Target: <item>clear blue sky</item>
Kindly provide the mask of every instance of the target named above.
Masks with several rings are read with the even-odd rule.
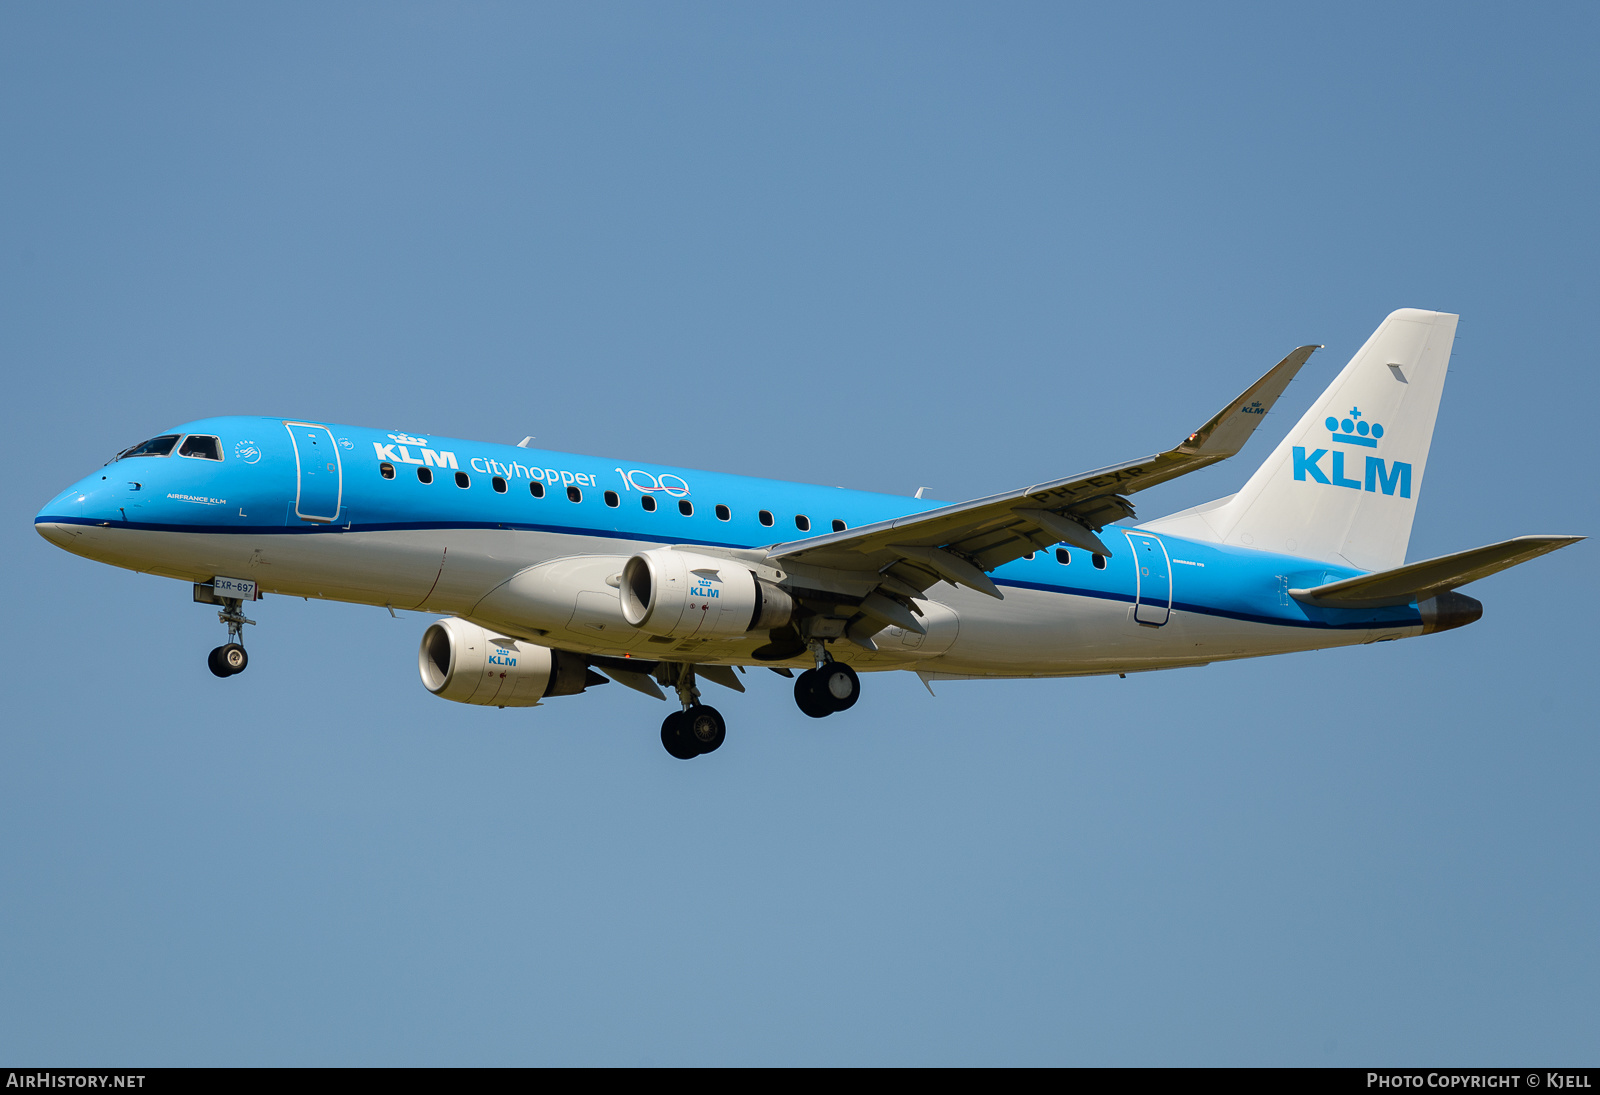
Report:
[[[806,1063],[1576,1063],[1600,1049],[1595,547],[1591,541],[1472,587],[1487,612],[1472,628],[1401,643],[1126,678],[923,686],[907,676],[874,676],[850,715],[812,723],[771,673],[720,703],[733,729],[715,757],[679,764],[656,741],[663,707],[614,685],[530,711],[476,710],[431,698],[414,669],[423,616],[268,598],[257,607],[249,673],[221,683],[203,665],[222,628],[178,583],[95,565],[50,547],[30,529],[37,507],[120,448],[193,416],[246,413],[310,417],[828,483],[957,499],[1145,454],[1181,437],[1296,344],[1327,344],[1240,459],[1138,497],[1147,517],[1231,492],[1386,313],[1404,305],[1464,316],[1410,553],[1416,559],[1530,532],[1600,533],[1595,470],[1597,8],[1592,5],[974,5],[10,4],[0,7],[0,350],[10,471],[1,481],[0,1059],[33,1063]]]

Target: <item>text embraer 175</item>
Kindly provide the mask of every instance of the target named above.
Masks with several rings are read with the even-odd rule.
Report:
[[[1389,316],[1237,495],[1137,525],[1130,495],[1236,454],[1317,346],[1300,346],[1177,447],[1144,458],[955,505],[289,418],[225,417],[187,423],[133,447],[44,506],[35,527],[50,542],[91,559],[192,582],[196,600],[219,605],[231,641],[211,652],[210,669],[221,678],[244,670],[244,604],[266,592],[441,613],[420,640],[419,669],[426,688],[447,700],[497,707],[531,706],[612,680],[662,700],[670,687],[682,708],[665,718],[660,737],[671,756],[686,759],[718,749],[726,733],[722,715],[700,701],[702,679],[743,692],[735,667],[764,666],[791,677],[801,711],[820,718],[855,704],[861,671],[911,669],[927,680],[1123,673],[1411,637],[1476,621],[1482,605],[1454,589],[1582,538],[1532,535],[1417,563],[1404,562],[1458,317],[1404,309]]]

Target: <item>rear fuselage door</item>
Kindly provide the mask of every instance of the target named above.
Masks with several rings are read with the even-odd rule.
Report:
[[[1166,549],[1160,539],[1150,535],[1128,532],[1127,536],[1133,551],[1137,575],[1135,619],[1138,623],[1156,626],[1164,625],[1169,620],[1172,595],[1170,566]]]
[[[296,516],[305,521],[331,522],[337,519],[342,498],[342,464],[337,444],[327,427],[307,423],[284,422],[293,443],[297,465],[297,493],[295,505]]]

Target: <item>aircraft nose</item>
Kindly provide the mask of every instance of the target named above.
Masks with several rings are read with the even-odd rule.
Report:
[[[59,546],[66,547],[81,533],[81,526],[74,520],[81,518],[86,494],[81,482],[64,491],[42,507],[34,518],[35,530],[48,541]]]
[[[77,527],[63,522],[35,519],[35,530],[48,541],[60,547],[66,547],[76,538],[79,532]]]

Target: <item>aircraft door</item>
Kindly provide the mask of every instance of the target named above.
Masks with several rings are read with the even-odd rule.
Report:
[[[1155,626],[1164,625],[1169,620],[1172,595],[1169,559],[1163,543],[1158,537],[1130,532],[1126,534],[1133,552],[1136,569],[1136,598],[1134,618],[1138,623]]]
[[[284,422],[293,443],[297,466],[297,492],[295,504],[295,514],[304,521],[331,522],[337,519],[342,498],[342,464],[337,443],[326,427],[307,423]]]

